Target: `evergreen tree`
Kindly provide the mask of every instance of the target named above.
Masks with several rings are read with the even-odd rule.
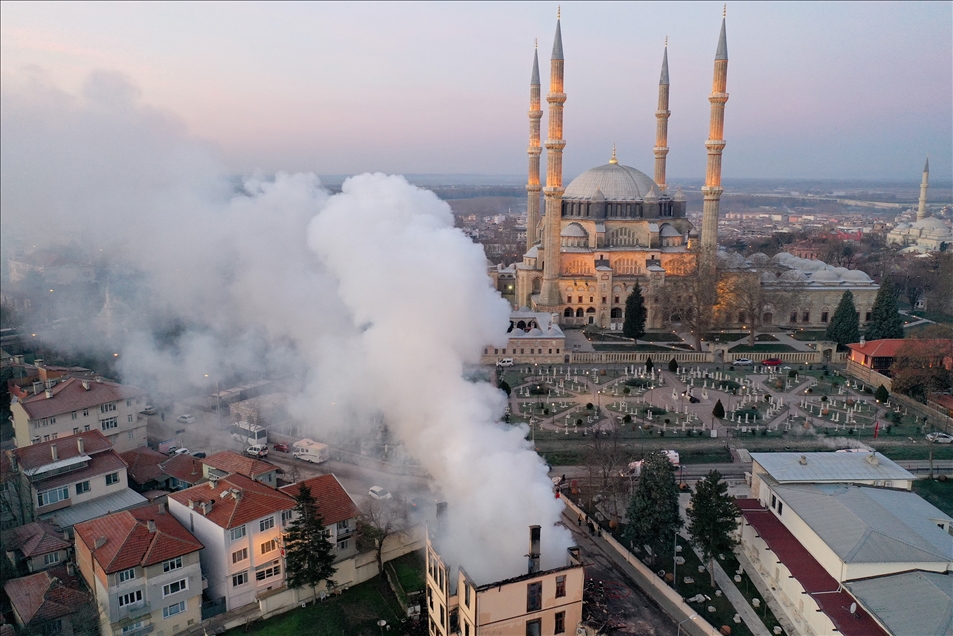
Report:
[[[841,348],[850,343],[859,342],[859,320],[855,306],[852,291],[846,290],[843,295],[835,312],[827,328],[826,335],[827,339],[837,343]]]
[[[723,405],[718,398],[711,414],[716,418],[720,419],[725,417],[725,410]]]
[[[670,550],[674,539],[673,535],[682,525],[678,503],[678,491],[675,478],[675,468],[663,452],[655,451],[645,456],[637,489],[630,502],[627,512],[627,522],[623,535],[632,547],[649,546],[656,558],[665,551]]]
[[[625,314],[623,326],[623,335],[629,338],[636,339],[645,334],[645,324],[647,312],[644,302],[642,291],[639,284],[637,282],[635,287],[626,299],[625,310]]]
[[[652,360],[651,357],[647,357],[645,363],[646,372],[649,373],[652,371],[654,365]]]
[[[885,403],[889,398],[889,392],[882,383],[876,391],[874,395],[875,399],[880,403]]]
[[[731,533],[737,528],[736,518],[738,511],[732,499],[727,493],[728,486],[718,471],[712,470],[705,479],[697,482],[687,514],[691,543],[698,548],[708,565],[712,586],[714,586],[713,561],[715,554],[731,551],[736,543]]]
[[[499,389],[506,393],[508,398],[511,394],[512,390],[510,386],[505,380],[501,380],[498,386]]]
[[[678,369],[678,364],[675,358],[673,357],[670,361],[668,367],[670,372],[675,373],[677,373]]]
[[[903,322],[897,308],[898,295],[896,289],[889,278],[884,278],[873,305],[871,313],[871,320],[865,325],[865,340],[892,339],[900,339],[904,338]]]
[[[285,537],[286,569],[288,584],[291,588],[311,587],[313,593],[318,585],[324,580],[329,588],[335,584],[331,577],[335,574],[333,546],[327,537],[321,514],[317,511],[317,503],[309,488],[301,483],[295,499],[295,516]]]

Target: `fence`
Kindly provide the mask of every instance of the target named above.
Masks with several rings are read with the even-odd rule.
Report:
[[[714,361],[714,355],[708,352],[682,351],[642,351],[638,352],[571,352],[570,357],[570,364],[613,363],[637,363],[644,364],[647,358],[652,358],[654,363],[666,363],[673,358],[679,363],[709,363]]]

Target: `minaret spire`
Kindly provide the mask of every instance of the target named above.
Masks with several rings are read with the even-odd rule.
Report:
[[[722,155],[725,144],[723,131],[724,125],[724,108],[729,96],[726,90],[728,60],[726,30],[726,19],[723,12],[723,18],[714,64],[713,88],[709,100],[711,104],[710,131],[706,146],[708,150],[708,158],[705,185],[702,189],[704,198],[701,246],[704,258],[708,258],[710,265],[714,264],[714,254],[717,250],[717,238],[720,198],[722,193],[721,180]]]
[[[546,186],[544,190],[545,201],[544,258],[544,270],[539,305],[554,313],[557,312],[561,297],[558,282],[559,269],[562,195],[564,191],[562,183],[562,155],[565,144],[563,137],[563,105],[567,99],[564,90],[564,60],[561,33],[560,9],[558,10],[556,28],[551,60],[550,89],[547,99],[549,106],[547,149],[547,171]]]
[[[666,158],[669,151],[667,143],[668,120],[670,116],[669,103],[669,76],[667,50],[668,39],[666,35],[659,86],[659,93],[658,108],[656,113],[657,121],[657,129],[656,142],[654,150],[655,156],[655,164],[654,179],[661,191],[666,191]]]
[[[540,121],[543,113],[541,109],[541,89],[538,60],[538,50],[534,50],[534,57],[530,88],[529,131],[529,146],[527,151],[529,158],[528,179],[526,188],[528,200],[527,205],[527,215],[526,248],[527,252],[538,240],[538,229],[540,217],[540,157],[541,153],[540,140]]]
[[[917,216],[918,221],[923,220],[926,216],[926,204],[929,173],[929,159],[927,158],[924,168],[920,188],[920,195]]]

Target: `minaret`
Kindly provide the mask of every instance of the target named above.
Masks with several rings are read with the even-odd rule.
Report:
[[[712,255],[717,251],[717,237],[720,197],[723,191],[721,184],[721,164],[722,154],[725,144],[723,133],[725,104],[729,98],[726,89],[728,58],[726,38],[726,11],[725,9],[714,64],[713,89],[709,99],[711,107],[709,140],[705,143],[708,150],[708,159],[705,185],[702,189],[704,198],[701,246],[703,252]]]
[[[657,121],[657,131],[655,149],[655,164],[654,179],[661,191],[666,191],[666,157],[668,153],[667,140],[668,120],[670,116],[669,103],[669,77],[667,53],[667,36],[666,38],[659,87],[659,94],[658,109],[656,113]]]
[[[527,251],[537,243],[538,235],[540,196],[541,187],[539,178],[541,149],[540,144],[540,122],[542,115],[541,104],[541,92],[538,61],[538,50],[534,50],[534,57],[530,89],[530,108],[529,113],[530,135],[528,152],[529,158],[528,180],[526,188],[528,196],[526,246]]]
[[[566,142],[562,139],[563,131],[563,105],[566,100],[564,89],[564,60],[561,36],[560,15],[558,11],[556,29],[551,61],[550,91],[546,99],[549,105],[548,138],[545,143],[547,150],[547,177],[544,192],[545,199],[544,258],[544,271],[539,304],[554,309],[560,303],[560,292],[558,282],[560,262],[561,203],[564,190],[562,183],[562,153]]]
[[[928,185],[929,171],[929,160],[927,159],[924,167],[920,189],[920,193],[919,204],[917,214],[917,221],[923,220],[926,216],[926,202]]]

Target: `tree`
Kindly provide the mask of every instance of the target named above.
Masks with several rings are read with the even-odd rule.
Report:
[[[317,503],[309,488],[302,482],[295,498],[295,516],[285,537],[286,570],[289,586],[293,588],[310,587],[313,595],[316,588],[323,580],[328,587],[333,587],[335,583],[331,578],[335,574],[333,546],[327,536],[322,516],[317,508]]]
[[[866,340],[890,339],[900,339],[904,338],[903,323],[897,308],[897,292],[890,279],[884,279],[882,283],[874,302],[871,313],[871,320],[867,322],[865,329],[865,336]]]
[[[640,285],[636,283],[632,291],[626,299],[625,310],[625,315],[623,325],[623,335],[629,338],[636,339],[645,334],[645,323],[647,314],[644,299]]]
[[[368,498],[361,510],[362,516],[359,522],[359,537],[362,549],[375,549],[378,567],[381,577],[380,584],[383,588],[386,584],[383,567],[383,550],[385,541],[391,536],[403,533],[407,528],[407,503],[398,498],[386,499],[381,500]]]
[[[702,255],[697,263],[688,265],[684,276],[666,279],[667,291],[661,298],[662,310],[668,322],[680,323],[693,333],[695,350],[701,351],[701,340],[712,328],[719,310],[719,281],[721,274],[712,258]]]
[[[651,357],[647,357],[645,362],[646,372],[651,372],[654,366]]]
[[[512,390],[510,386],[505,380],[501,380],[498,386],[499,389],[506,393],[508,398],[511,394]]]
[[[752,258],[748,269],[743,271],[733,271],[726,274],[719,283],[718,293],[724,322],[728,324],[739,323],[750,328],[748,342],[752,347],[755,343],[755,331],[762,326],[767,308],[773,306],[776,311],[799,305],[805,286],[804,282],[792,277],[782,277],[783,270],[768,260]]]
[[[947,390],[953,385],[953,372],[950,368],[953,357],[953,340],[947,338],[930,340],[914,339],[905,340],[895,357],[891,366],[892,382],[892,390],[896,393],[901,393],[924,402],[928,394],[934,391]]]
[[[714,417],[719,419],[724,418],[725,414],[725,410],[723,405],[719,399],[718,399],[712,411],[712,414]]]
[[[678,369],[678,364],[675,358],[673,357],[670,361],[668,367],[670,372],[675,373],[677,373]]]
[[[875,392],[874,396],[877,402],[881,403],[885,403],[889,398],[889,392],[882,383]]]
[[[859,320],[855,306],[852,291],[846,290],[843,295],[833,316],[826,330],[826,337],[830,340],[835,342],[841,347],[846,347],[847,344],[859,342]]]
[[[698,548],[708,565],[712,586],[714,586],[713,561],[715,554],[731,551],[737,542],[732,535],[737,526],[736,519],[738,512],[733,500],[727,493],[728,487],[717,470],[712,470],[705,479],[697,482],[687,513],[691,544]]]
[[[654,451],[645,457],[637,489],[630,502],[627,512],[627,523],[623,535],[633,548],[645,545],[650,547],[655,558],[663,551],[671,547],[674,533],[681,527],[683,523],[679,513],[678,496],[674,467],[665,454],[660,451]]]

